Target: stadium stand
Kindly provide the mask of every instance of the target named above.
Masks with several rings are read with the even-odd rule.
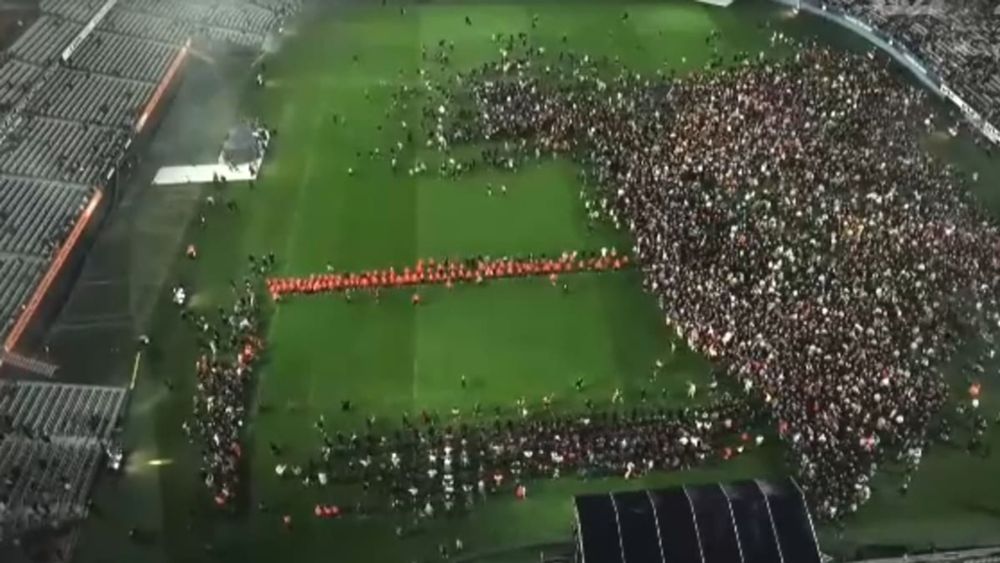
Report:
[[[83,184],[96,181],[112,157],[120,152],[125,140],[122,133],[106,127],[92,125],[79,121],[40,117],[30,117],[26,123],[0,146],[0,170],[6,173],[39,178],[48,178]]]
[[[98,29],[125,36],[134,37],[176,45],[180,45],[193,33],[195,28],[193,23],[189,21],[174,20],[149,14],[124,10],[112,10],[108,16]]]
[[[38,114],[69,120],[128,129],[133,123],[154,89],[153,82],[119,78],[86,72],[60,68],[51,81],[43,94],[33,102],[32,111]],[[75,95],[68,96],[69,91]]]
[[[45,268],[43,262],[37,259],[28,258],[17,256],[4,256],[0,261],[0,314],[3,322],[2,327],[5,334],[14,326],[18,314],[30,295],[34,285],[41,277]]]
[[[87,496],[101,457],[101,449],[87,440],[71,439],[48,442],[11,438],[0,443],[0,474],[6,477],[0,488],[0,539],[11,537],[27,530],[40,527],[55,527],[83,517],[87,514]]]
[[[0,106],[8,107],[19,98],[24,95],[42,71],[40,67],[13,59],[8,59],[0,68]]]
[[[240,2],[232,0],[216,0],[212,2],[175,1],[163,2],[156,0],[122,0],[120,5],[123,10],[186,23],[194,37],[249,47],[258,47],[262,45],[268,33],[280,25],[282,17],[292,11],[300,4],[296,1],[278,0],[247,2]]]
[[[39,5],[42,11],[48,13],[61,16],[67,19],[81,23],[87,23],[104,2],[104,0],[40,0]]]
[[[87,193],[77,186],[69,186],[58,182],[8,178],[0,178],[0,247],[11,253],[29,256],[47,256],[51,254],[71,227],[75,217],[79,215],[89,198]],[[13,213],[9,210],[24,210],[20,213]]]
[[[27,439],[71,438],[103,441],[110,439],[124,407],[126,396],[126,388],[19,381],[2,381],[0,385],[0,415],[5,433]]]
[[[989,121],[995,124],[1000,116],[1000,42],[1000,27],[996,23],[999,17],[997,4],[988,0],[974,0],[967,2],[925,2],[919,3],[878,0],[828,0],[827,3],[853,15],[873,27],[893,37],[929,64],[936,73]]]
[[[209,2],[196,2],[178,1],[164,2],[157,0],[124,0],[118,5],[123,9],[131,10],[180,21],[202,22],[209,23],[214,6]]]
[[[274,14],[266,9],[260,8],[252,4],[242,5],[243,6],[227,5],[219,5],[213,15],[213,23],[225,28],[246,30],[263,35],[267,33],[274,24]]]
[[[40,359],[31,357],[23,356],[14,352],[4,352],[0,357],[5,365],[15,367],[21,370],[27,374],[49,378],[53,377],[58,369],[58,366]]]
[[[123,388],[24,382],[0,382],[0,521],[0,540],[30,529],[57,526],[84,517],[88,511],[87,498],[99,468],[103,453],[114,433],[125,406],[127,391]]]
[[[42,15],[11,47],[9,52],[20,60],[40,65],[46,65],[55,62],[62,51],[82,29],[83,25],[56,16]]]
[[[179,47],[101,31],[97,31],[80,49],[73,58],[73,65],[79,68],[112,76],[144,81],[154,84],[161,79],[170,63],[177,54]]]
[[[184,46],[191,37],[257,48],[298,2],[285,0],[117,0],[40,0],[40,14],[0,56],[0,276],[0,336],[8,336],[7,348],[13,346],[10,333],[21,334],[20,316],[30,316],[37,299],[35,288],[50,279],[49,264],[61,264],[55,252],[73,229],[104,180],[148,118],[149,107],[162,96],[165,77],[172,74]]]
[[[175,73],[192,37],[258,48],[295,3],[284,0],[216,0],[205,2],[176,0],[40,0],[41,15],[22,31],[0,58],[0,336],[7,336],[0,363],[51,378],[57,366],[16,353],[13,349],[28,320],[77,239],[86,220],[103,199],[103,183],[163,95],[165,84]],[[88,494],[125,407],[127,390],[120,388],[0,380],[0,541],[32,529],[58,526],[86,516]]]

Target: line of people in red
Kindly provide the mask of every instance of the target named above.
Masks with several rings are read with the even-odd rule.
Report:
[[[603,249],[598,252],[565,252],[557,258],[531,257],[524,259],[501,258],[495,259],[484,258],[453,261],[447,260],[421,259],[412,267],[405,267],[401,271],[391,268],[348,273],[315,274],[305,277],[270,278],[267,283],[270,294],[276,300],[287,294],[302,294],[325,293],[353,290],[369,290],[427,285],[445,285],[450,288],[457,283],[480,283],[493,279],[548,276],[554,285],[561,274],[608,271],[624,269],[631,263],[627,255],[617,253],[614,249]]]

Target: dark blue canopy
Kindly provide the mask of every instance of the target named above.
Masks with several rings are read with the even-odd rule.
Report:
[[[780,481],[744,481],[732,483],[685,486],[660,490],[619,492],[575,497],[579,531],[578,558],[581,563],[820,563],[820,554],[810,514],[801,490],[792,479]]]

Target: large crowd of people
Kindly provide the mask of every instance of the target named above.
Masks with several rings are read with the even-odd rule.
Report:
[[[338,430],[332,437],[322,418],[315,423],[324,444],[304,465],[290,465],[278,444],[270,446],[277,459],[276,471],[282,478],[299,480],[306,485],[323,485],[333,480],[360,482],[366,492],[375,484],[387,493],[386,505],[361,502],[346,511],[395,511],[410,515],[416,528],[424,518],[464,512],[491,495],[513,495],[524,499],[532,480],[565,477],[592,478],[609,477],[638,478],[651,471],[681,470],[730,459],[762,444],[765,436],[751,433],[761,417],[742,398],[721,392],[701,406],[673,409],[657,406],[653,400],[633,408],[594,406],[579,414],[558,414],[544,398],[540,411],[520,400],[516,416],[502,410],[493,416],[480,412],[469,418],[424,412],[412,419],[404,414],[401,428],[386,434],[370,428],[365,433],[348,436]],[[326,517],[322,510],[316,517]]]
[[[258,296],[265,276],[273,264],[273,256],[255,257],[250,255],[248,270],[241,283],[232,282],[233,303],[229,308],[219,307],[216,315],[195,313],[185,309],[180,313],[198,336],[199,354],[195,367],[197,382],[193,402],[193,419],[182,425],[189,438],[201,447],[201,477],[219,507],[231,506],[240,494],[243,449],[242,442],[253,372],[264,346],[261,334],[261,304]]]
[[[931,70],[995,126],[1000,116],[1000,28],[997,23],[1000,12],[996,3],[990,0],[974,0],[960,3],[932,0],[922,2],[873,0],[831,0],[825,4],[858,18],[898,41],[928,64]]]
[[[398,273],[392,269],[269,280],[266,288],[274,295],[360,290],[631,266],[642,270],[645,289],[656,297],[665,319],[691,347],[711,358],[736,389],[683,409],[619,406],[592,408],[583,413],[531,415],[523,399],[517,416],[443,422],[428,414],[392,433],[328,434],[322,416],[317,423],[324,444],[305,465],[290,465],[279,444],[271,444],[279,476],[323,485],[336,476],[386,487],[390,506],[425,517],[470,505],[485,495],[508,489],[524,497],[529,480],[570,474],[638,476],[648,471],[680,469],[737,456],[774,435],[787,445],[792,466],[820,518],[837,519],[858,509],[871,495],[871,479],[886,462],[902,462],[912,474],[932,440],[950,439],[953,409],[969,432],[968,450],[985,455],[986,416],[979,409],[980,379],[994,355],[1000,324],[1000,232],[995,222],[977,208],[968,189],[977,179],[933,158],[922,139],[954,118],[937,114],[922,92],[901,82],[878,56],[847,54],[812,45],[796,45],[793,56],[772,57],[765,53],[712,56],[709,72],[640,74],[607,57],[595,59],[566,50],[547,53],[523,34],[497,37],[501,57],[465,73],[450,69],[451,45],[443,41],[432,58],[441,76],[421,72],[422,88],[403,87],[395,102],[404,105],[423,94],[423,123],[406,131],[407,143],[421,142],[442,152],[440,174],[453,177],[486,165],[512,171],[537,158],[567,156],[579,162],[586,185],[579,194],[590,221],[607,221],[632,236],[631,252],[551,259],[428,262]],[[194,424],[185,429],[203,445],[204,480],[220,505],[230,504],[239,485],[240,441],[249,376],[261,351],[256,286],[274,258],[251,259],[252,274],[237,288],[233,310],[220,309],[218,320],[188,316],[202,336]],[[980,342],[981,357],[966,360],[968,393],[951,400],[943,369],[969,339]],[[385,152],[371,151],[397,170],[403,142]],[[316,517],[340,516],[340,507],[316,505]],[[482,150],[472,159],[467,144]],[[427,172],[421,162],[409,174]]]
[[[589,214],[628,231],[635,242],[632,255],[644,273],[646,289],[657,297],[666,321],[726,371],[790,446],[793,466],[821,516],[834,519],[854,510],[871,495],[870,480],[880,464],[892,459],[916,467],[947,403],[948,389],[941,370],[963,339],[982,339],[984,354],[992,357],[1000,316],[997,300],[1000,240],[996,225],[974,206],[967,187],[976,180],[929,156],[920,140],[942,122],[919,90],[901,83],[878,57],[846,54],[804,44],[790,58],[770,58],[764,53],[712,57],[712,71],[679,77],[667,72],[644,77],[607,58],[596,60],[567,51],[547,54],[522,35],[501,37],[499,59],[457,76],[449,69],[447,43],[434,58],[445,77],[438,83],[428,77],[423,128],[454,171],[474,169],[477,163],[457,161],[457,146],[489,144],[478,163],[514,170],[528,160],[565,153],[582,163],[588,187],[580,193]],[[982,444],[983,419],[976,399],[961,397],[975,449]]]

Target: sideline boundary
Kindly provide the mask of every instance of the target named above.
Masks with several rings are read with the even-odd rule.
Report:
[[[142,350],[136,352],[129,387],[129,392],[135,389],[138,374],[142,356]]]

